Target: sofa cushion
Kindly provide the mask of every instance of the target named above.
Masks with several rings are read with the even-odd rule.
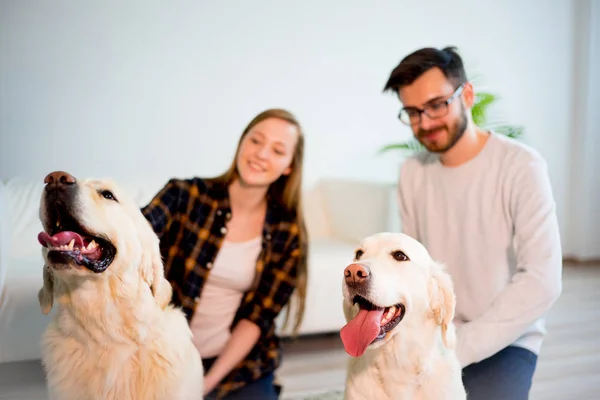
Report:
[[[338,238],[353,243],[357,243],[365,237],[381,231],[397,231],[399,227],[399,216],[396,201],[395,186],[391,184],[338,179],[322,180],[322,188],[326,213],[329,217],[331,233],[332,237]]]
[[[322,189],[319,184],[314,186],[314,187],[304,190],[302,195],[303,197],[303,211],[307,230],[311,239],[318,239],[331,237],[331,229],[328,217],[325,211],[324,204],[324,199]]]
[[[55,312],[56,306],[48,315],[44,315],[41,311],[37,296],[37,294],[43,283],[41,260],[41,255],[38,257],[15,259],[9,258],[7,261],[9,266],[5,284],[0,299],[0,363],[6,362],[39,359],[41,354],[40,339]]]
[[[309,252],[307,294],[304,319],[299,334],[308,334],[337,331],[343,327],[345,323],[342,307],[342,293],[343,269],[352,261],[355,248],[354,244],[340,240],[329,238],[310,239],[309,246]],[[285,312],[282,312],[277,320],[278,330],[282,336],[288,336],[291,332],[289,326],[284,331],[283,326]]]
[[[41,257],[40,246],[37,240],[38,233],[42,230],[42,226],[39,220],[39,205],[42,192],[44,186],[42,181],[20,178],[14,178],[9,180],[5,181],[4,186],[6,209],[9,232],[8,238],[9,256],[12,258],[19,258],[31,256],[36,254]]]

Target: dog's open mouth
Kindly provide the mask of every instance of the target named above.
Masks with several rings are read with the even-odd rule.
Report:
[[[375,305],[360,295],[356,295],[353,299],[353,304],[358,304],[360,309],[356,317],[343,327],[340,333],[345,348],[347,353],[355,357],[361,356],[370,344],[385,338],[386,334],[398,325],[403,318],[405,313],[405,306],[401,304],[384,307]]]
[[[48,223],[50,227],[46,231],[39,233],[38,240],[41,245],[49,248],[48,257],[51,262],[58,264],[66,264],[73,263],[84,267],[96,273],[103,272],[112,262],[116,253],[116,249],[109,240],[95,235],[89,232],[85,229],[73,218],[64,212],[54,214],[49,220]]]

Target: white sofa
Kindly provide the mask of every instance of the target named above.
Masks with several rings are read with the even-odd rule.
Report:
[[[341,308],[341,286],[343,269],[352,258],[355,246],[362,237],[380,231],[398,231],[399,223],[393,185],[345,180],[325,180],[304,192],[305,211],[310,239],[309,273],[305,316],[300,335],[338,331],[345,324]],[[14,361],[35,360],[40,358],[39,339],[52,314],[45,316],[41,313],[37,298],[37,293],[42,284],[42,260],[37,235],[42,230],[38,215],[39,202],[43,185],[43,176],[35,180],[16,178],[0,181],[0,363]],[[165,182],[147,182],[118,183],[129,192],[140,206],[145,205]],[[279,330],[284,337],[290,332]]]

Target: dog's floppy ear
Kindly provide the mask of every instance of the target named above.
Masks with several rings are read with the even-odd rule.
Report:
[[[152,230],[149,225],[145,229],[146,235],[145,240],[145,244],[142,256],[142,275],[144,279],[149,285],[154,296],[160,308],[163,309],[169,304],[172,296],[172,287],[164,275],[164,266],[160,252],[159,241]]]
[[[453,283],[451,278],[442,264],[435,263],[432,268],[432,274],[429,280],[428,284],[430,305],[433,318],[437,324],[441,325],[442,331],[442,338],[444,343],[447,348],[454,349],[456,340],[454,330],[449,327],[454,317],[455,306],[456,300],[453,288]]]
[[[152,255],[152,276],[151,289],[160,308],[163,309],[168,305],[172,297],[172,288],[169,282],[164,276],[164,266],[159,252],[158,255]]]
[[[54,290],[54,285],[53,276],[49,269],[47,265],[44,265],[43,272],[43,284],[42,288],[38,291],[38,300],[43,314],[48,314],[52,308],[53,304]]]

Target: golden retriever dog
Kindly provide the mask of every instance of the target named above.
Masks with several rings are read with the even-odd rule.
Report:
[[[434,261],[421,243],[404,234],[383,232],[375,234],[364,239],[355,253],[354,262],[345,268],[343,283],[343,311],[348,324],[342,328],[340,335],[346,351],[351,357],[348,364],[345,392],[345,400],[375,399],[380,400],[424,400],[467,399],[462,381],[460,365],[455,355],[455,329],[453,323],[455,300],[451,278],[440,263]]]
[[[55,303],[57,311],[42,338],[42,359],[51,400],[184,400],[203,399],[203,369],[199,353],[193,344],[189,327],[182,311],[169,305],[172,289],[164,274],[158,239],[138,207],[113,182],[94,180],[79,181],[66,172],[53,172],[46,177],[40,207],[40,217],[44,231],[38,235],[45,264],[43,271],[43,285],[38,296],[42,312],[47,315]]]

